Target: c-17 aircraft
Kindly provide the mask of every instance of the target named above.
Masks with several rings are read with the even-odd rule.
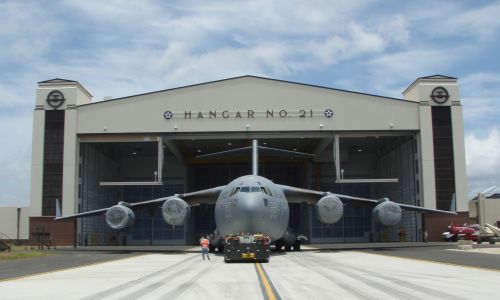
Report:
[[[280,152],[290,155],[298,155],[295,152],[258,146],[257,140],[253,140],[251,147],[237,149],[211,154],[204,155],[199,157],[229,155],[246,150],[252,149],[252,174],[240,177],[223,186],[134,203],[120,202],[114,206],[63,217],[57,217],[56,220],[75,218],[105,214],[106,224],[114,230],[122,230],[133,225],[135,220],[134,209],[161,205],[162,216],[166,223],[176,226],[185,224],[190,215],[190,207],[204,203],[215,204],[215,212],[216,230],[210,240],[211,248],[222,249],[225,237],[241,233],[252,234],[261,234],[270,238],[279,251],[284,245],[286,250],[300,250],[300,237],[288,229],[289,213],[288,203],[295,202],[305,202],[314,204],[320,222],[327,224],[333,224],[340,220],[343,215],[344,202],[358,203],[373,206],[373,216],[375,223],[388,227],[398,224],[402,216],[402,210],[450,214],[457,214],[453,212],[431,209],[393,202],[386,198],[376,200],[321,191],[312,190],[277,184],[266,178],[258,175],[258,149],[270,152]]]

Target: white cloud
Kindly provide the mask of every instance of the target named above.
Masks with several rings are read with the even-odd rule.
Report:
[[[56,36],[62,33],[61,23],[59,19],[55,18],[51,10],[46,10],[41,3],[35,2],[28,3],[19,1],[3,1],[0,5],[0,18],[2,21],[2,26],[0,26],[0,38],[2,42],[2,47],[0,47],[0,57],[4,57],[0,60],[0,63],[19,64],[35,61],[49,52]]]
[[[105,96],[118,97],[247,74],[266,76],[323,85],[342,84],[336,87],[396,97],[417,77],[440,73],[454,76],[466,61],[470,69],[459,72],[465,76],[460,80],[466,126],[478,124],[484,129],[498,123],[500,74],[475,69],[474,58],[490,55],[493,70],[497,54],[488,52],[494,36],[499,28],[498,14],[499,2],[481,6],[454,2],[440,3],[434,2],[385,5],[383,1],[335,1],[321,0],[306,2],[297,0],[287,1],[254,0],[231,3],[224,1],[171,1],[149,0],[135,2],[86,0],[76,1],[6,1],[0,1],[0,44],[0,127],[1,140],[9,143],[0,157],[0,191],[5,199],[17,194],[23,200],[22,189],[30,184],[15,185],[28,177],[26,163],[31,155],[15,156],[31,145],[31,126],[23,127],[25,123],[30,123],[37,81],[58,77],[80,81],[99,101]],[[482,141],[487,135],[475,132],[472,136]],[[449,37],[461,37],[450,42]],[[483,43],[476,43],[478,35]]]
[[[450,35],[450,34],[465,35],[482,40],[490,39],[495,37],[500,27],[500,1],[495,1],[487,5],[478,8],[472,7],[449,16],[443,21],[437,30],[445,34]]]
[[[496,186],[500,187],[500,131],[498,127],[495,127],[486,131],[486,135],[483,137],[478,137],[475,133],[467,134],[465,138],[466,152],[466,162],[467,168],[468,186],[470,193],[476,193],[484,190],[492,186]]]
[[[462,103],[464,107],[464,119],[469,128],[474,128],[479,127],[483,128],[485,123],[499,122],[500,116],[500,73],[473,73],[459,80],[462,97]]]

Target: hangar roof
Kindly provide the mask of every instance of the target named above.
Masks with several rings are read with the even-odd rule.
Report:
[[[159,93],[167,92],[176,90],[189,88],[199,86],[212,84],[227,81],[239,80],[244,79],[251,78],[284,83],[302,86],[329,90],[349,93],[354,94],[371,96],[385,99],[403,101],[414,102],[405,99],[389,97],[378,95],[354,91],[323,86],[296,82],[283,80],[264,77],[251,75],[245,75],[223,79],[212,81],[183,86],[162,90],[150,92],[139,94],[116,98],[103,100],[86,104],[80,105],[81,106],[91,105],[98,104],[106,102],[118,100],[129,99],[135,97],[142,96]],[[64,80],[62,79],[52,79],[55,80]],[[45,82],[52,81],[49,80]]]

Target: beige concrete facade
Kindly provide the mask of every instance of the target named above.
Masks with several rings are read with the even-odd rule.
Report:
[[[191,132],[214,132],[300,131],[412,130],[419,130],[418,109],[418,104],[413,102],[343,91],[252,77],[243,77],[233,79],[118,99],[78,107],[78,134],[100,133]],[[322,114],[327,107],[335,111],[335,118],[327,119]],[[163,113],[168,110],[174,114],[172,120],[164,120]],[[274,117],[267,117],[267,111],[273,111]],[[210,111],[217,113],[217,117],[210,117]],[[301,109],[305,112],[305,117],[300,117]],[[253,112],[253,117],[248,116],[249,111]],[[313,117],[309,117],[312,109]],[[236,116],[239,111],[241,118]]]
[[[436,199],[434,164],[434,147],[432,137],[432,125],[431,106],[451,106],[451,110],[453,149],[453,154],[455,175],[456,211],[467,211],[467,187],[465,157],[464,130],[463,119],[463,109],[460,103],[459,87],[456,78],[437,75],[418,79],[409,86],[403,93],[404,99],[419,102],[420,116],[421,157],[422,171],[422,182],[424,206],[430,208],[435,208]],[[433,90],[438,87],[444,87],[450,96],[442,103],[432,100],[432,96]]]
[[[467,211],[467,188],[465,168],[465,154],[462,111],[457,80],[451,77],[435,76],[419,78],[404,91],[404,99],[399,99],[251,76],[234,78],[99,102],[91,102],[91,95],[78,82],[56,79],[39,83],[34,114],[33,151],[31,189],[31,217],[42,216],[44,129],[44,112],[55,109],[48,105],[46,99],[51,91],[58,90],[64,94],[65,102],[56,110],[65,110],[62,203],[63,215],[69,215],[78,212],[79,149],[81,141],[156,141],[158,137],[166,135],[170,137],[185,134],[233,134],[245,137],[266,134],[293,134],[298,132],[329,137],[373,133],[388,134],[402,132],[413,134],[418,142],[418,162],[420,171],[418,181],[420,203],[427,208],[436,208],[436,183],[432,117],[431,111],[433,106],[450,106],[452,120],[456,197],[457,211]],[[443,104],[433,101],[430,96],[436,87],[444,87],[450,95]],[[335,117],[326,117],[325,113],[330,108]],[[170,113],[171,118],[164,117],[166,112]]]

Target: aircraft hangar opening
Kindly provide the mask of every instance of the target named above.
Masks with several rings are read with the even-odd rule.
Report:
[[[263,148],[258,151],[258,174],[277,184],[372,199],[387,198],[401,204],[445,210],[456,209],[465,217],[466,202],[462,119],[456,78],[437,75],[417,79],[404,93],[404,100],[251,76],[247,76],[99,102],[91,102],[91,96],[78,82],[60,79],[39,82],[35,112],[32,190],[32,225],[45,224],[61,208],[64,216],[113,206],[120,202],[134,203],[223,186],[240,176],[252,174],[252,152],[230,152],[234,149],[250,148],[254,139]],[[121,231],[111,230],[103,216],[93,216],[66,223],[59,236],[60,244],[99,245],[195,245],[201,236],[211,234],[216,230],[215,198],[197,203],[190,203],[190,216],[183,225],[168,225],[162,217],[161,204],[142,209],[133,209],[135,223]],[[388,227],[380,226],[373,217],[373,205],[362,205],[345,201],[342,219],[332,224],[324,224],[319,221],[315,204],[296,196],[287,198],[289,210],[288,229],[307,238],[307,243],[342,243],[396,241],[422,241],[423,231],[432,231],[434,223],[445,222],[446,217],[428,217],[418,212],[403,210],[401,221],[397,226]],[[434,101],[428,97],[435,88],[444,86],[448,94],[446,101]],[[54,112],[64,112],[64,122],[54,123]],[[52,91],[61,92],[63,100],[55,106]],[[46,180],[50,176],[61,176],[62,180]],[[265,149],[279,149],[287,152],[272,152]]]
[[[87,211],[113,205],[119,201],[132,203],[179,193],[185,190],[201,190],[223,185],[241,176],[251,173],[251,154],[225,155],[215,158],[202,158],[203,154],[210,154],[248,146],[256,138],[261,146],[286,150],[299,154],[304,153],[313,155],[305,157],[284,154],[276,156],[267,154],[264,150],[259,155],[259,174],[276,183],[371,198],[388,197],[392,199],[406,199],[406,204],[417,204],[418,195],[416,187],[417,170],[414,166],[418,165],[415,151],[415,134],[410,132],[394,134],[384,133],[362,133],[338,134],[337,136],[296,132],[284,134],[253,134],[252,138],[232,136],[225,138],[212,139],[212,134],[172,139],[167,135],[161,137],[160,141],[132,142],[85,142],[80,144],[80,211]],[[102,216],[80,220],[80,232],[84,244],[91,245],[111,243],[133,245],[180,245],[196,243],[200,236],[212,234],[216,228],[214,216],[214,204],[201,204],[192,207],[189,222],[184,226],[171,226],[164,222],[159,209],[151,208],[136,211],[135,225],[122,232],[115,232],[107,227]],[[327,225],[320,223],[315,215],[314,205],[297,200],[289,204],[290,210],[289,228],[310,237],[310,242],[366,242],[389,239],[389,235],[397,235],[399,228],[383,232],[386,236],[376,236],[378,230],[372,226],[371,208],[357,205],[346,205],[344,217],[338,223]],[[407,233],[407,240],[415,240],[418,233],[416,213],[407,212],[403,218],[402,225]],[[335,157],[337,151],[340,159],[336,162]],[[162,172],[157,171],[160,164]]]

